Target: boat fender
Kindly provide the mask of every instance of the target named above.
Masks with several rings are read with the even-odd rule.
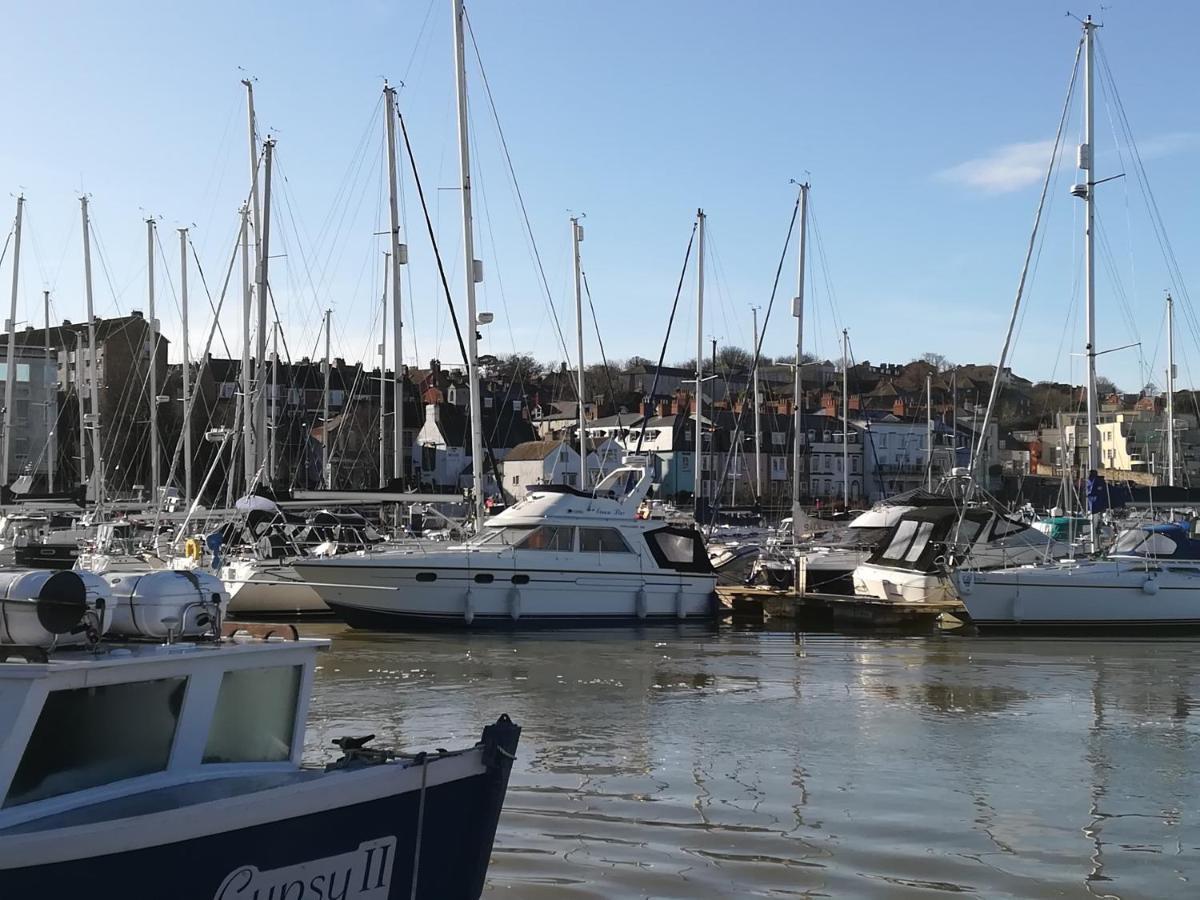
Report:
[[[676,609],[678,618],[683,619],[687,619],[686,596],[682,584],[678,589],[676,595]]]
[[[636,596],[636,614],[639,619],[645,619],[648,614],[648,602],[645,587],[638,589]]]
[[[521,595],[519,587],[513,586],[509,592],[509,606],[511,618],[515,621],[519,619],[521,615]]]
[[[201,542],[193,538],[189,538],[185,543],[185,557],[195,562],[199,562],[202,554]]]
[[[474,601],[471,588],[468,588],[465,598],[464,611],[463,617],[466,624],[468,625],[472,624],[475,614],[474,605]]]
[[[1149,577],[1142,583],[1142,591],[1148,595],[1156,595],[1159,591],[1159,586],[1156,577]]]

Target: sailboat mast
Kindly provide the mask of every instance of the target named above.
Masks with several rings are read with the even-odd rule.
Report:
[[[270,384],[269,417],[269,440],[266,448],[267,458],[267,470],[269,482],[274,486],[276,479],[278,423],[281,407],[278,378],[279,374],[279,358],[278,347],[280,326],[277,318],[272,320],[272,342]]]
[[[44,407],[44,415],[47,437],[47,491],[53,494],[55,487],[56,463],[57,450],[55,436],[55,427],[54,422],[55,410],[51,402],[47,401]],[[44,356],[45,364],[48,368],[51,357],[50,328],[50,290],[43,290],[44,304]]]
[[[388,159],[388,172],[391,260],[391,286],[393,313],[393,338],[394,384],[393,389],[394,421],[393,477],[404,479],[406,472],[403,439],[404,414],[403,403],[403,349],[402,342],[403,322],[400,266],[407,262],[407,250],[399,241],[400,230],[397,182],[397,154],[395,130],[395,89],[385,83],[384,91],[386,100],[385,106]],[[385,406],[381,399],[381,435],[383,411]],[[386,334],[386,312],[384,313],[384,325]],[[385,370],[381,362],[381,379]],[[381,480],[381,487],[387,484],[386,480]],[[386,354],[381,354],[382,358],[386,359]]]
[[[842,406],[843,416],[842,452],[843,460],[843,505],[848,507],[849,501],[849,459],[848,442],[849,432],[848,409],[848,329],[843,329],[842,353],[843,385],[843,399]]]
[[[926,386],[927,416],[927,458],[926,462],[927,468],[927,489],[932,491],[933,479],[934,433],[932,403],[931,374],[927,374]]]
[[[188,228],[178,228],[180,243],[180,259],[181,305],[182,389],[183,419],[181,427],[183,435],[184,494],[183,498],[185,507],[190,505],[192,499],[193,477],[192,433],[191,428],[191,386],[190,355],[188,343],[189,325],[187,243],[188,239]]]
[[[384,251],[384,284],[381,302],[381,340],[379,346],[380,368],[379,399],[379,435],[378,440],[379,454],[378,473],[379,487],[383,488],[387,486],[389,479],[387,468],[387,427],[386,410],[387,388],[386,376],[387,358],[388,293],[389,263],[392,254]]]
[[[1088,470],[1099,468],[1098,407],[1095,339],[1095,213],[1094,136],[1094,32],[1096,27],[1090,16],[1083,23],[1085,38],[1085,79],[1084,142],[1078,150],[1078,166],[1086,175],[1085,273],[1086,287],[1086,330],[1087,392]]]
[[[698,523],[702,522],[703,474],[704,466],[702,414],[703,408],[702,392],[703,384],[703,321],[704,299],[705,215],[703,210],[697,210],[698,232],[697,283],[696,340],[696,388],[694,409],[695,421],[694,439],[695,444],[694,487],[694,517]]]
[[[793,303],[792,315],[796,320],[796,343],[794,377],[794,419],[792,457],[792,507],[793,529],[798,536],[801,530],[802,514],[800,505],[802,469],[803,411],[803,384],[802,373],[804,310],[806,270],[807,212],[809,183],[800,184],[800,226],[797,256],[797,291]]]
[[[1174,404],[1173,399],[1175,388],[1174,326],[1173,299],[1169,293],[1166,297],[1167,315],[1168,363],[1166,383],[1167,393],[1166,402],[1167,430],[1167,446],[1168,486],[1174,486],[1176,469],[1175,456],[1175,435]]]
[[[580,486],[584,489],[588,488],[587,448],[584,401],[585,397],[584,372],[584,355],[580,244],[583,239],[583,229],[577,217],[570,217],[571,224],[574,268],[574,282],[577,334],[577,398],[578,402],[577,417],[578,438],[581,467]]]
[[[89,388],[92,471],[94,501],[98,510],[104,498],[104,474],[101,456],[101,428],[98,389],[98,376],[96,330],[94,306],[90,241],[90,220],[88,214],[88,199],[86,195],[81,197],[82,226],[83,242],[88,344],[88,367],[87,380]],[[81,420],[81,436],[85,425]]]
[[[465,286],[467,310],[467,372],[469,392],[473,486],[476,529],[481,528],[485,516],[483,435],[481,394],[478,369],[478,322],[475,288],[476,282],[482,278],[482,267],[474,257],[468,118],[463,10],[462,0],[452,0],[460,172]]]
[[[331,370],[330,363],[331,341],[331,309],[327,309],[324,317],[325,343],[325,352],[323,362],[323,374],[324,378],[322,412],[323,416],[322,434],[323,454],[323,485],[326,490],[331,489],[330,435],[329,429]]]
[[[753,322],[753,343],[755,355],[752,374],[753,380],[754,423],[755,433],[754,445],[755,459],[755,488],[756,500],[761,502],[762,494],[762,458],[760,442],[762,437],[761,418],[759,363],[759,355],[758,306],[753,306],[752,310]]]
[[[245,487],[248,494],[252,488],[256,469],[253,424],[250,413],[251,379],[250,347],[252,310],[253,306],[250,267],[250,212],[247,206],[241,208],[241,243],[243,290],[243,339],[240,386],[242,398],[241,416]]]
[[[264,142],[264,164],[262,226],[258,244],[259,257],[257,295],[257,325],[255,362],[256,388],[253,419],[255,434],[256,467],[268,451],[267,434],[266,348],[267,342],[269,284],[268,278],[271,211],[272,163],[275,141],[269,137]]]
[[[11,295],[10,316],[6,324],[7,337],[2,450],[2,470],[0,470],[0,482],[8,485],[10,478],[12,416],[16,375],[16,342],[15,329],[17,314],[19,287],[19,268],[24,198],[22,194],[17,199],[16,215],[14,229],[14,251]]]
[[[158,429],[157,425],[158,415],[157,355],[158,343],[158,336],[155,301],[155,282],[154,249],[156,226],[154,218],[149,216],[146,220],[147,228],[148,297],[147,322],[149,334],[148,387],[148,415],[150,470],[149,498],[151,504],[157,504],[160,484],[160,471]]]

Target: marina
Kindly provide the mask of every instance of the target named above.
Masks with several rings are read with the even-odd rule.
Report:
[[[1182,66],[1156,16],[1068,15],[1055,31],[1033,7],[985,24],[938,23],[922,4],[877,22],[815,7],[812,50],[777,43],[800,26],[795,8],[777,9],[788,28],[698,4],[680,21],[655,4],[630,17],[583,7],[552,14],[428,0],[428,8],[305,9],[286,30],[244,9],[255,69],[231,63],[224,38],[191,63],[166,153],[130,152],[159,84],[89,55],[130,38],[81,10],[104,39],[74,48],[97,72],[76,115],[92,138],[28,147],[51,129],[20,91],[22,130],[4,140],[15,210],[0,256],[11,290],[0,352],[0,899],[455,900],[478,897],[1185,897],[1200,874],[1197,700],[1200,672],[1200,399],[1188,367],[1200,330],[1186,283],[1200,135],[1167,90],[1145,91],[1147,60]],[[877,120],[868,141],[824,136],[848,112]],[[1040,135],[953,164],[1002,128]],[[186,51],[215,15],[202,10],[163,45]],[[695,52],[715,34],[728,36],[729,57]],[[823,57],[821,90],[795,74]]]

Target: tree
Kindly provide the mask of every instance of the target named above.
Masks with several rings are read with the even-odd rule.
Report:
[[[1110,394],[1119,393],[1119,389],[1115,382],[1108,378],[1103,376],[1097,376],[1096,381],[1097,394],[1102,397],[1107,396]]]
[[[497,356],[490,374],[505,384],[520,383],[540,377],[545,371],[543,364],[530,354],[512,353]]]
[[[642,367],[653,368],[655,365],[654,361],[637,355],[630,357],[624,364],[623,368],[627,370],[636,367]]]
[[[953,365],[947,357],[940,353],[934,352],[927,352],[912,361],[917,362],[923,362],[932,366],[938,372],[942,372],[948,370]]]
[[[749,369],[753,362],[753,353],[741,347],[727,345],[719,349],[717,356],[718,368],[723,371],[735,369]]]
[[[1153,382],[1148,382],[1143,388],[1143,394],[1148,397],[1156,397],[1160,395],[1161,391],[1157,384]]]
[[[774,357],[774,364],[779,365],[794,365],[796,357],[794,353],[788,353],[780,355]],[[802,364],[807,364],[817,362],[817,358],[813,354],[805,352],[802,356],[801,360]],[[764,365],[768,364],[764,356],[762,363]]]

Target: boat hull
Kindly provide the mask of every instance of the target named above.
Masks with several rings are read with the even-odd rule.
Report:
[[[1033,567],[985,572],[961,572],[956,575],[960,596],[972,623],[982,630],[1108,631],[1165,629],[1171,631],[1200,628],[1200,567],[1164,568],[1108,561],[1083,563],[1046,569]]]
[[[170,897],[174,900],[263,900],[267,898],[385,900],[404,898],[472,898],[481,895],[519,730],[505,717],[485,732],[485,743],[458,757],[430,758],[426,773],[419,764],[407,768],[404,789],[352,803],[340,796],[340,786],[378,766],[322,776],[329,783],[327,803],[319,811],[259,821],[253,826],[194,834],[190,839],[142,846],[131,835],[131,849],[95,855],[86,853],[89,842],[85,833],[71,841],[68,858],[41,865],[0,870],[5,897],[62,898],[84,896],[98,900],[147,900]],[[437,767],[451,764],[466,774],[461,777],[436,777]],[[45,833],[46,841],[65,841],[75,829],[67,828]],[[203,811],[195,807],[172,811],[196,819]],[[135,830],[137,824],[123,819],[107,826]]]
[[[331,617],[333,613],[316,591],[301,580],[292,565],[285,563],[235,563],[222,567],[222,577],[230,594],[229,614],[236,618],[270,617],[303,618]]]
[[[668,574],[644,575],[639,572],[538,570],[526,567],[519,575],[498,566],[452,567],[444,565],[420,565],[372,564],[369,560],[341,562],[335,559],[295,566],[302,577],[312,582],[330,608],[353,627],[401,629],[411,627],[463,628],[611,625],[714,619],[717,614],[714,575]]]

